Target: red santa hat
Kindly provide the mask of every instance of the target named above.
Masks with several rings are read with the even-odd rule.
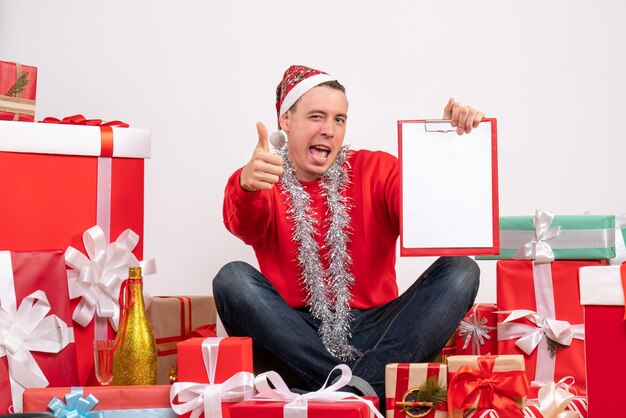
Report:
[[[298,65],[291,65],[285,72],[281,81],[278,85],[276,91],[276,107],[278,120],[284,114],[308,91],[322,83],[335,80],[335,78],[324,72],[309,67]],[[286,137],[284,133],[280,128],[280,123],[278,123],[279,127],[279,131],[271,134],[270,141],[275,148],[282,148],[286,141]]]

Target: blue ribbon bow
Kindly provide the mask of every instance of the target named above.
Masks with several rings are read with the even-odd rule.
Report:
[[[97,398],[90,393],[86,398],[82,396],[82,390],[80,387],[65,395],[65,403],[56,397],[52,399],[48,406],[56,418],[103,418],[103,415],[101,411],[91,411],[95,406],[99,402]]]

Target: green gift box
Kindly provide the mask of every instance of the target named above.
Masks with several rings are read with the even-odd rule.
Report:
[[[540,262],[549,262],[555,260],[589,260],[614,258],[616,254],[615,245],[615,216],[582,215],[578,216],[555,216],[548,212],[538,210],[534,216],[522,216],[500,217],[500,254],[496,256],[477,256],[476,259],[510,259],[533,260]]]

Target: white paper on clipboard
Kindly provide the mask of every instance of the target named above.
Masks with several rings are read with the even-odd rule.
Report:
[[[437,121],[400,121],[398,125],[402,183],[401,200],[401,255],[492,254],[499,252],[498,238],[497,165],[495,148],[496,144],[495,119],[486,119],[469,134],[457,135],[456,129],[447,122]]]

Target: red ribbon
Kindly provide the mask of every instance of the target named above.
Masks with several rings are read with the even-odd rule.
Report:
[[[72,115],[62,119],[58,119],[53,117],[46,117],[40,122],[44,123],[61,124],[91,126],[99,126],[101,131],[101,151],[100,155],[104,157],[112,157],[113,153],[113,133],[112,128],[117,127],[126,128],[130,126],[125,122],[116,120],[114,121],[104,122],[100,119],[87,119],[81,115]]]
[[[128,313],[131,307],[133,307],[135,302],[135,294],[131,286],[133,284],[142,284],[142,279],[130,279],[130,278],[123,281],[120,290],[119,300],[120,312],[120,322],[114,350],[116,350],[126,332],[128,320]]]
[[[478,370],[468,365],[461,366],[449,383],[448,396],[449,415],[452,416],[454,408],[464,410],[470,408],[478,397],[478,409],[495,409],[499,416],[524,418],[523,412],[512,399],[516,397],[528,397],[528,384],[525,372],[520,370],[503,372],[493,372],[496,356],[480,356],[478,360]]]

